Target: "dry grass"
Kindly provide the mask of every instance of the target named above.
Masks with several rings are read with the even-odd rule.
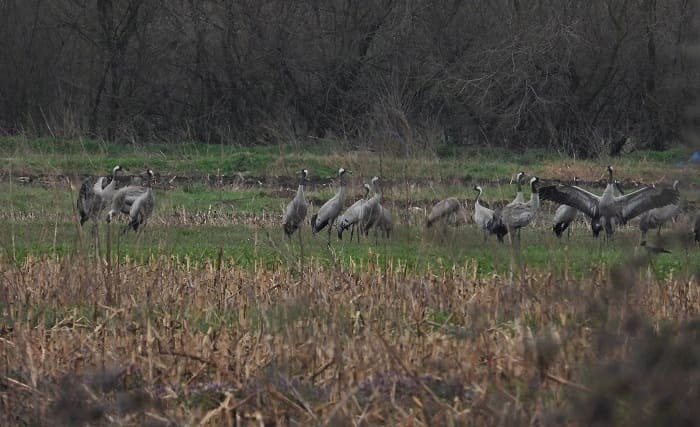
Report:
[[[686,338],[700,307],[697,278],[666,278],[660,281],[647,271],[646,260],[634,260],[610,273],[600,270],[583,281],[568,281],[544,272],[524,270],[511,277],[479,277],[471,263],[443,272],[410,273],[399,263],[383,267],[374,263],[329,269],[310,260],[301,272],[291,272],[283,267],[240,269],[220,259],[194,268],[185,260],[159,258],[140,264],[132,261],[68,256],[60,259],[28,257],[22,265],[2,261],[0,336],[0,424],[249,425],[275,424],[290,425],[507,425],[567,423],[634,424],[648,414],[671,414],[662,420],[679,421],[668,400],[682,403],[697,396],[700,358],[697,340]],[[619,381],[637,391],[620,392],[616,374],[606,371],[611,364],[626,374]],[[668,347],[676,348],[685,365],[664,359]],[[630,362],[640,347],[651,362],[640,364]],[[645,394],[638,378],[649,379],[653,384]],[[687,381],[671,387],[663,381],[666,377]],[[697,415],[696,405],[688,404],[689,417]],[[667,340],[659,351],[659,336]],[[642,412],[630,410],[641,404]]]
[[[549,223],[553,206],[546,205],[533,230],[526,230],[523,261],[532,264],[509,274],[491,275],[508,267],[508,252],[496,260],[499,267],[485,271],[482,264],[497,264],[488,254],[497,246],[479,247],[480,235],[470,227],[442,230],[453,238],[423,232],[423,214],[435,201],[452,194],[472,203],[471,181],[489,180],[488,201],[498,206],[512,199],[514,187],[506,176],[520,167],[509,164],[496,171],[489,163],[427,179],[404,179],[409,173],[434,177],[442,161],[407,161],[387,188],[386,200],[397,216],[397,234],[391,241],[332,247],[322,260],[319,239],[307,239],[306,254],[297,265],[295,241],[288,245],[268,237],[277,231],[281,208],[294,190],[293,182],[278,178],[264,186],[254,183],[218,187],[219,199],[208,185],[158,188],[159,207],[143,240],[126,236],[136,242],[120,253],[138,254],[167,253],[140,261],[110,256],[107,243],[102,259],[89,255],[92,248],[75,233],[74,191],[57,179],[40,185],[52,190],[48,204],[34,186],[11,184],[11,208],[0,215],[7,234],[0,263],[0,425],[526,425],[683,425],[700,420],[700,345],[698,273],[690,275],[697,252],[679,237],[672,254],[650,266],[647,258],[632,258],[608,272],[619,251],[632,253],[638,231],[625,228],[610,247],[593,243],[583,222],[575,227],[582,244],[553,240]],[[370,154],[359,153],[348,156],[318,156],[318,166],[341,163],[355,170],[356,185],[364,177],[393,170]],[[601,166],[586,162],[545,162],[530,173],[567,180],[575,174],[592,182],[600,178]],[[222,255],[241,241],[253,248],[250,267],[216,253],[220,241],[226,241]],[[322,202],[334,191],[326,178],[308,189],[313,202]],[[629,182],[642,178],[668,182],[672,178],[651,164],[652,175],[624,173]],[[275,171],[292,170],[308,158],[291,156],[274,164]],[[180,245],[192,245],[191,258],[173,256]],[[409,264],[412,254],[421,260],[436,253],[442,261]],[[575,271],[569,255],[593,264]],[[691,203],[697,199],[697,186],[682,190]],[[670,227],[684,237],[690,226],[686,222]],[[242,197],[265,201],[240,209]],[[281,200],[276,211],[267,196]],[[565,269],[550,264],[564,259]],[[54,242],[47,250],[40,242]]]

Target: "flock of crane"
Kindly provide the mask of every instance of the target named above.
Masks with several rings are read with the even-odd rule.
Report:
[[[553,231],[559,238],[581,212],[589,218],[594,238],[604,229],[606,237],[611,238],[617,226],[625,224],[632,219],[641,215],[640,224],[643,239],[649,229],[660,229],[664,223],[677,216],[681,210],[677,180],[672,187],[644,187],[628,194],[623,191],[618,181],[613,179],[613,167],[607,166],[608,182],[602,195],[597,195],[578,186],[578,177],[570,184],[557,184],[541,185],[538,177],[530,178],[531,195],[529,200],[525,200],[522,189],[525,172],[520,172],[517,176],[518,190],[515,199],[502,208],[494,210],[482,205],[480,201],[483,191],[481,186],[474,187],[477,194],[474,204],[473,219],[476,225],[483,230],[485,241],[491,233],[502,242],[507,234],[511,243],[519,243],[521,229],[533,222],[540,208],[540,199],[555,202],[560,204],[553,217]],[[345,176],[349,172],[342,168],[338,170],[339,188],[334,197],[327,201],[311,219],[312,230],[315,234],[327,226],[329,243],[332,226],[336,224],[339,239],[347,228],[359,228],[359,234],[367,235],[370,229],[380,230],[388,237],[392,227],[391,213],[381,205],[382,192],[379,177],[372,178],[372,186],[364,184],[365,196],[343,212],[346,189]],[[299,185],[295,197],[286,207],[283,220],[284,233],[289,237],[304,223],[309,206],[304,194],[304,188],[308,175],[308,170],[301,170]],[[431,227],[434,223],[463,213],[461,202],[452,196],[435,204],[427,218],[426,226]],[[695,241],[700,243],[700,214],[694,222]],[[651,251],[654,246],[643,240],[641,244]],[[373,190],[372,198],[368,198]]]
[[[371,186],[364,183],[365,196],[357,201],[343,212],[346,190],[346,176],[350,172],[341,167],[338,172],[339,188],[336,194],[332,198],[322,205],[318,212],[311,217],[311,227],[314,234],[327,227],[329,244],[332,229],[335,223],[337,228],[338,238],[342,239],[343,232],[347,229],[351,228],[351,240],[356,228],[358,229],[358,241],[360,234],[368,235],[370,229],[374,228],[376,232],[381,232],[385,237],[389,237],[393,227],[391,212],[381,204],[382,194],[380,178],[375,176],[371,181]],[[284,233],[289,237],[304,223],[309,205],[304,194],[304,186],[308,177],[308,170],[304,169],[298,172],[300,180],[297,192],[295,196],[285,209],[283,220]],[[369,198],[370,192],[375,193]]]
[[[89,220],[93,220],[93,235],[96,232],[100,214],[107,206],[111,207],[107,216],[107,222],[111,222],[116,214],[128,215],[129,219],[127,224],[123,231],[124,232],[131,228],[136,231],[147,222],[153,211],[155,202],[152,190],[153,171],[149,169],[145,171],[146,179],[145,185],[129,185],[116,190],[117,173],[124,169],[118,165],[113,168],[111,180],[107,183],[108,177],[89,177],[82,182],[77,201],[77,206],[80,216],[81,227]]]
[[[473,187],[477,194],[474,204],[473,221],[483,231],[484,241],[493,233],[501,243],[507,235],[512,243],[519,243],[521,229],[532,223],[540,208],[540,199],[560,203],[553,217],[553,231],[559,238],[581,212],[588,217],[593,235],[597,237],[603,229],[607,238],[614,236],[615,227],[626,223],[633,218],[641,216],[639,224],[643,239],[647,231],[660,228],[664,223],[679,215],[681,208],[677,181],[670,187],[647,186],[626,194],[613,176],[613,167],[607,166],[608,180],[602,195],[597,195],[578,186],[578,177],[570,184],[541,184],[539,178],[533,177],[529,180],[531,195],[529,200],[525,200],[522,189],[525,177],[524,171],[517,174],[517,193],[515,199],[502,208],[494,210],[482,205],[480,201],[483,191],[481,185]],[[128,221],[122,232],[132,229],[136,231],[146,223],[153,212],[154,200],[152,189],[153,172],[147,169],[145,185],[129,185],[116,190],[116,175],[123,170],[120,166],[114,166],[111,179],[104,177],[90,177],[82,182],[77,202],[81,225],[92,219],[94,233],[102,211],[109,206],[107,221],[111,222],[117,214],[128,215]],[[382,203],[382,188],[380,177],[373,177],[370,184],[363,184],[364,196],[345,210],[347,170],[340,168],[338,172],[338,191],[310,218],[311,230],[315,234],[327,227],[329,245],[334,225],[340,240],[346,229],[351,229],[351,241],[356,228],[358,234],[367,236],[371,228],[389,238],[393,227],[392,214]],[[291,237],[306,221],[309,205],[304,193],[304,188],[308,178],[308,169],[298,171],[299,185],[295,196],[286,207],[283,218],[283,228],[286,236]],[[425,224],[430,227],[437,222],[465,214],[458,198],[451,197],[434,204]],[[695,242],[700,243],[700,214],[694,221]],[[642,246],[652,247],[643,241]]]

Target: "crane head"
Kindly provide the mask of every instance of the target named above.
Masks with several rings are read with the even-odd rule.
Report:
[[[522,181],[521,181],[524,176],[525,176],[525,172],[523,171],[521,171],[517,173],[515,179],[516,183],[521,184]],[[511,177],[510,184],[512,184],[513,180]]]
[[[608,183],[612,184],[614,182],[613,179],[613,167],[610,165],[608,165],[606,170],[608,174]],[[602,179],[602,176],[601,177]]]
[[[365,190],[365,197],[369,196],[369,192],[372,191],[372,187],[371,187],[365,182],[366,183],[362,186]]]

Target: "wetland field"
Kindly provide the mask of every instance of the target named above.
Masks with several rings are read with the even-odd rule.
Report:
[[[90,141],[58,141],[0,137],[0,322],[0,424],[5,425],[571,425],[691,425],[700,420],[700,248],[693,241],[691,223],[700,207],[700,166],[686,163],[690,149],[633,153],[624,158],[577,160],[539,151],[519,155],[497,150],[394,157],[324,141],[312,147],[243,147],[195,144],[131,146]],[[557,205],[544,201],[534,223],[522,230],[519,249],[484,237],[472,220],[476,184],[483,186],[483,202],[501,208],[515,197],[514,176],[519,170],[548,182],[568,182],[577,175],[589,191],[601,194],[607,165],[611,164],[626,191],[648,184],[667,185],[679,179],[683,213],[674,221],[646,238],[672,251],[651,257],[641,245],[637,219],[619,229],[612,241],[593,238],[582,215],[560,239],[553,234],[551,219]],[[115,164],[125,167],[117,186],[127,185],[147,168],[154,170],[155,211],[142,232],[121,233],[126,219],[81,228],[75,206],[81,181],[89,175],[108,175]],[[391,236],[354,237],[311,233],[308,217],[336,192],[338,167],[349,169],[346,207],[362,196],[362,184],[379,175],[383,182],[383,205],[391,211],[394,224]],[[282,229],[282,212],[296,192],[295,170],[309,169],[310,181],[304,190],[311,207],[305,225],[288,240]],[[426,215],[437,201],[456,196],[464,205],[466,221],[425,227]]]

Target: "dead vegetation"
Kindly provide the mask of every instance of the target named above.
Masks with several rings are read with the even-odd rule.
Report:
[[[672,425],[698,419],[697,396],[700,362],[697,316],[700,305],[697,277],[669,276],[660,280],[648,272],[645,260],[634,260],[609,272],[599,269],[583,281],[525,269],[511,277],[480,277],[472,264],[414,274],[399,262],[383,267],[376,262],[333,268],[308,260],[302,271],[291,272],[283,265],[242,269],[221,258],[195,266],[186,259],[152,258],[142,262],[80,256],[28,258],[21,265],[4,259],[0,267],[0,424],[129,425],[521,425],[525,424]]]

